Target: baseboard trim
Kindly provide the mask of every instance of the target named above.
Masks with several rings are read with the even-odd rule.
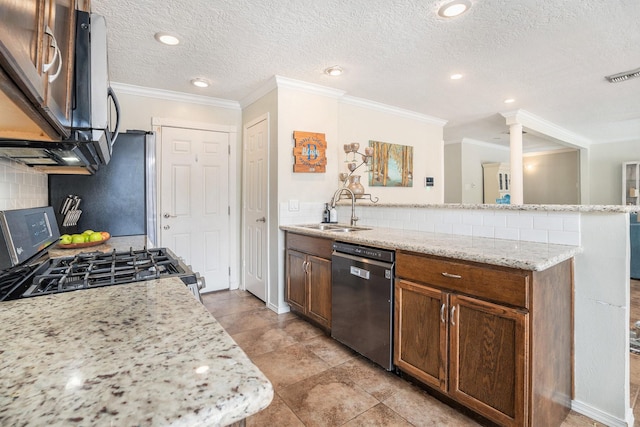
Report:
[[[290,312],[290,307],[287,303],[285,306],[280,307],[271,303],[268,303],[266,307],[278,314],[283,314],[289,312]]]
[[[632,427],[634,424],[634,419],[632,410],[628,408],[626,420],[615,417],[610,414],[606,413],[583,402],[572,400],[571,405],[572,410],[610,427]]]

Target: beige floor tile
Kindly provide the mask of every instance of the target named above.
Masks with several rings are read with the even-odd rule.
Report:
[[[215,316],[218,321],[227,332],[232,335],[238,332],[254,329],[271,325],[277,324],[278,320],[278,315],[269,309],[265,307],[264,308],[256,309],[251,311],[235,313],[222,316]]]
[[[388,407],[381,403],[372,408],[343,425],[345,427],[387,427],[391,426],[396,427],[412,427],[412,425]]]
[[[383,402],[387,406],[402,417],[414,425],[424,427],[431,426],[446,427],[479,426],[479,424],[451,407],[444,404],[416,387],[406,387],[394,394]]]
[[[298,343],[290,346],[256,356],[251,358],[252,360],[267,377],[271,382],[275,390],[278,392],[285,387],[315,375],[328,369],[330,366],[315,355],[303,345]]]
[[[282,400],[276,393],[269,407],[258,413],[246,419],[246,427],[266,427],[271,426],[304,427],[304,424]]]
[[[326,371],[285,388],[279,392],[282,399],[303,422],[307,427],[318,426],[339,426],[363,413],[379,403],[376,399],[361,389],[357,385],[334,369]]]
[[[305,341],[318,336],[322,335],[326,335],[320,328],[316,327],[305,321],[300,319],[296,315],[292,315],[295,316],[293,319],[278,323],[280,327],[285,331],[291,336],[299,342]]]
[[[344,363],[337,367],[346,376],[367,392],[380,401],[383,401],[403,388],[411,387],[411,385],[393,373],[385,371],[384,369],[373,363],[363,357],[358,357]]]
[[[269,325],[264,327],[238,332],[232,335],[233,338],[243,350],[250,358],[290,346],[298,342],[283,330]]]
[[[234,298],[216,300],[212,298],[204,299],[203,297],[203,303],[209,312],[213,314],[216,318],[227,315],[237,313],[245,312],[263,308],[266,308],[265,303],[257,298],[255,297],[236,297]]]
[[[593,420],[581,414],[571,411],[565,420],[560,427],[602,427],[605,425],[596,422]]]
[[[357,353],[333,339],[324,335],[321,335],[302,342],[307,348],[327,363],[330,367],[336,366],[356,357]]]

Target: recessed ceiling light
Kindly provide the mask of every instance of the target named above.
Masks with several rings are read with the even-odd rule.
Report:
[[[452,18],[460,15],[467,11],[471,6],[471,2],[468,0],[455,0],[446,3],[440,7],[438,11],[438,15],[445,18]]]
[[[195,78],[191,80],[191,84],[197,87],[201,88],[205,88],[209,86],[210,84],[211,83],[207,80],[202,78]]]
[[[450,79],[455,80],[461,79],[463,76],[462,74],[456,73],[457,74],[452,74],[450,77]]]
[[[509,99],[505,99],[504,102],[504,103],[509,104],[515,102],[515,99],[511,98],[507,98]]]
[[[343,73],[343,69],[339,66],[335,65],[337,66],[328,67],[330,68],[325,69],[325,73],[331,76],[338,76],[342,74]]]
[[[167,45],[176,45],[180,43],[179,39],[175,36],[171,34],[164,32],[159,32],[154,35],[155,39],[160,42]]]

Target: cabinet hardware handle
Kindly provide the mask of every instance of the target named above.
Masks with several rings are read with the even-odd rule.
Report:
[[[440,317],[443,324],[444,322],[445,324],[446,320],[444,316],[445,306],[444,302],[441,306],[440,313]]]
[[[451,309],[451,316],[450,314],[451,324],[453,326],[455,326],[455,311],[456,307],[454,305]]]
[[[50,63],[43,64],[43,73],[48,73],[51,68],[57,60],[58,64],[57,68],[54,74],[47,77],[49,83],[54,82],[58,77],[61,71],[62,67],[62,54],[56,40],[52,30],[48,25],[45,30],[45,34],[51,38],[50,47],[54,49],[54,55]]]
[[[303,264],[303,269],[306,274],[309,274],[309,261],[304,261]]]
[[[451,274],[446,272],[442,272],[444,273],[440,273],[445,277],[457,279],[461,279],[462,277],[461,275]]]

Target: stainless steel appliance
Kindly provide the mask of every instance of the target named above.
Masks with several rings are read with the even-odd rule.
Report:
[[[31,166],[81,166],[86,168],[89,173],[94,173],[101,165],[105,165],[109,162],[118,133],[120,109],[116,96],[110,86],[108,75],[107,44],[107,31],[104,17],[77,10],[74,67],[73,103],[70,134],[66,141],[53,142],[14,140],[0,140],[0,155]],[[114,124],[110,121],[111,104],[115,110]]]
[[[181,279],[198,300],[202,302],[199,291],[204,287],[204,279],[167,248],[131,249],[124,251],[81,253],[73,256],[54,258],[48,258],[46,253],[49,247],[60,238],[52,207],[44,207],[0,212],[2,220],[2,231],[0,245],[3,249],[0,276],[0,301],[45,295],[170,277],[177,277]]]
[[[393,369],[393,287],[395,251],[380,249],[334,241],[332,259],[332,317],[331,336],[389,371]]]

